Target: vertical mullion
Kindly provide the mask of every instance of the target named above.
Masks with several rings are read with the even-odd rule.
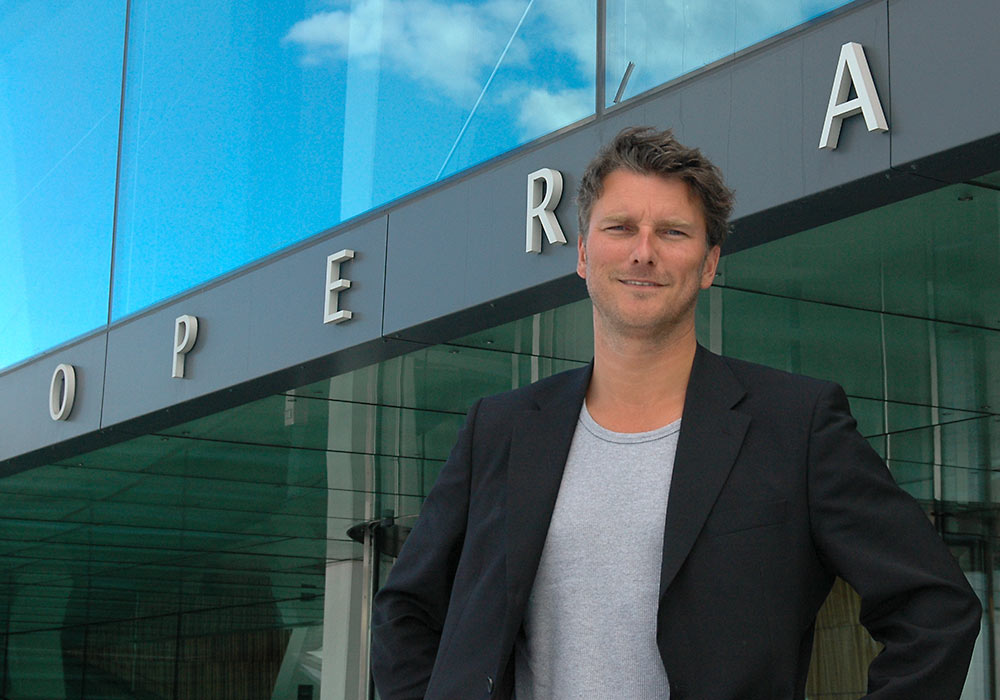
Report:
[[[606,64],[606,0],[596,0],[596,68],[595,97],[595,114],[599,117],[604,113],[606,102],[605,80]]]

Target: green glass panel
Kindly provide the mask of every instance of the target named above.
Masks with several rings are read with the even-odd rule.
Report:
[[[995,301],[1000,293],[1000,277],[995,273],[1000,246],[997,234],[1000,199],[999,191],[962,183],[870,211],[723,258],[718,283],[727,287],[789,298],[1000,329],[1000,316]]]
[[[462,423],[463,414],[435,410],[423,410],[295,396],[296,418],[291,425],[285,417],[285,406],[290,396],[279,395],[239,407],[228,412],[166,430],[160,439],[191,438],[192,442],[173,443],[185,458],[197,458],[199,450],[194,441],[212,440],[265,446],[380,455],[394,455],[443,459],[451,448],[451,440]]]
[[[448,344],[486,349],[495,352],[574,361],[579,364],[589,362],[593,355],[592,307],[588,298],[580,301],[461,338]],[[576,365],[568,364],[558,369],[552,366],[547,375]]]
[[[40,631],[30,634],[14,634],[8,639],[7,658],[6,698],[13,700],[39,700],[65,697],[66,690],[60,634],[56,631]]]
[[[881,333],[879,315],[871,312],[726,288],[722,288],[721,294],[702,297],[708,308],[702,313],[720,316],[722,324],[721,351],[727,355],[764,364],[788,371],[822,378],[835,379],[843,385],[848,394],[871,398],[882,398],[882,366],[870,358],[881,356]]]

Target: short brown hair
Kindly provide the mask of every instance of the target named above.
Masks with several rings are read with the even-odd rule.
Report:
[[[657,131],[651,127],[628,127],[620,132],[611,142],[604,146],[590,163],[581,179],[576,198],[580,235],[585,237],[594,203],[602,195],[604,179],[612,172],[622,168],[640,174],[679,178],[687,184],[700,202],[706,225],[708,246],[723,245],[729,231],[728,219],[732,208],[733,194],[724,183],[721,171],[696,148],[686,148],[675,139],[671,130]]]

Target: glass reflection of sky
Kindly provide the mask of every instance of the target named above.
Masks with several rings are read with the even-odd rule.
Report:
[[[3,0],[0,4],[0,369],[106,323],[107,319],[125,11],[125,0],[111,2]]]
[[[287,3],[186,0],[132,0],[127,67],[112,312],[115,320],[593,113],[594,106],[596,0],[309,0]],[[21,0],[0,5],[0,241],[6,254],[1,258],[0,368],[106,322],[124,1],[94,5],[62,0],[34,4]],[[686,0],[608,0],[608,95],[612,99],[625,63],[637,63],[626,98],[841,4],[832,0],[738,0],[697,4]],[[682,28],[678,40],[663,41],[668,28]]]
[[[211,278],[585,116],[593,112],[595,11],[593,3],[564,0],[490,0],[486,2],[447,2],[443,0],[361,0],[327,3],[245,3],[133,0],[129,53],[113,311],[115,319]]]
[[[694,2],[690,0],[607,0],[607,28],[605,86],[607,105],[612,104],[630,62],[634,64],[622,97],[626,99],[754,44],[764,39],[796,26],[847,3],[846,0],[731,0],[724,2]]]

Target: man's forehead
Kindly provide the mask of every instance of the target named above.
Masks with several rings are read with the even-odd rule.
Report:
[[[601,182],[601,186],[597,199],[603,198],[608,192],[609,184],[614,188],[615,183],[624,185],[624,181],[639,182],[645,181],[652,185],[656,184],[679,187],[686,195],[687,199],[693,204],[698,202],[694,190],[686,179],[678,175],[672,174],[640,172],[626,168],[616,168],[605,175]]]
[[[595,209],[600,209],[599,217],[603,220],[634,218],[636,211],[634,205],[650,203],[654,209],[661,205],[669,210],[657,213],[663,214],[657,218],[667,222],[704,223],[704,214],[702,204],[689,184],[681,177],[651,173],[642,173],[620,168],[610,172],[604,179],[602,189],[594,203]],[[662,198],[650,197],[650,192],[641,190],[642,181],[653,186],[660,184],[676,188],[672,193],[665,192]],[[683,193],[682,202],[692,208],[695,221],[670,207],[678,192]],[[632,182],[623,181],[623,176]],[[636,183],[640,185],[640,189],[635,188]]]

